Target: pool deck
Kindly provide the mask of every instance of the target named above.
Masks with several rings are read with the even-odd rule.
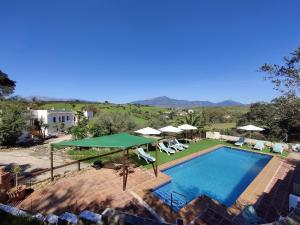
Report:
[[[133,173],[129,174],[127,190],[122,192],[122,177],[116,171],[109,169],[88,169],[58,180],[36,190],[18,206],[23,209],[33,212],[56,213],[58,214],[64,211],[79,212],[86,209],[101,213],[106,207],[112,207],[122,211],[156,220],[160,220],[174,223],[177,218],[182,218],[186,224],[193,222],[192,224],[211,225],[233,224],[237,225],[242,224],[241,211],[246,204],[254,204],[259,214],[259,215],[265,218],[267,222],[272,222],[278,218],[278,214],[273,213],[277,211],[282,215],[286,215],[288,208],[288,195],[290,191],[291,181],[297,167],[300,167],[300,154],[296,154],[298,158],[294,161],[293,157],[286,159],[274,156],[238,199],[236,204],[230,208],[223,206],[216,201],[206,196],[200,196],[192,201],[177,213],[171,211],[170,207],[161,200],[151,193],[153,189],[168,182],[172,179],[162,172],[158,172],[158,177],[155,177],[152,169],[146,169],[143,167],[135,168]],[[165,164],[159,167],[160,171],[196,157],[210,152],[224,145],[219,145],[198,152]]]
[[[241,224],[242,222],[240,217],[241,211],[246,205],[251,204],[255,205],[259,201],[265,190],[271,187],[272,181],[275,176],[278,172],[283,163],[281,159],[275,156],[269,162],[240,196],[232,207],[227,208],[216,201],[205,196],[200,196],[189,203],[177,213],[171,211],[171,207],[166,204],[152,193],[152,190],[170,181],[171,177],[167,176],[162,172],[159,173],[158,179],[152,179],[136,186],[131,190],[135,193],[146,203],[158,213],[160,217],[169,222],[174,222],[178,218],[182,218],[186,224],[188,224],[200,215],[212,208],[212,211],[216,212],[216,215],[222,215],[224,218],[224,222],[226,225],[226,221],[233,221],[237,224]],[[204,154],[211,152],[218,148],[223,147],[223,145],[218,145],[213,147],[187,156],[165,164],[159,167],[159,171],[166,169]],[[216,224],[215,221],[211,224]],[[222,221],[218,216],[215,217],[218,218]],[[262,154],[264,153],[256,152]]]

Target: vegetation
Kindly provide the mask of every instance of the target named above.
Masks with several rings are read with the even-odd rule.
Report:
[[[17,105],[11,104],[5,105],[1,104],[0,119],[0,144],[4,146],[11,146],[15,145],[18,138],[22,133],[24,131],[25,131],[28,126],[27,124],[28,118],[27,118],[25,110]]]
[[[74,139],[82,139],[87,137],[88,135],[88,121],[86,117],[85,117],[81,111],[77,111],[76,116],[77,114],[77,122],[76,126],[74,126],[70,129],[70,133],[71,133]]]
[[[274,88],[284,94],[280,97],[273,99],[271,103],[256,103],[251,105],[250,111],[243,115],[238,122],[239,125],[244,125],[248,123],[252,123],[259,126],[263,126],[267,130],[263,133],[268,139],[281,141],[281,140],[289,138],[287,141],[299,141],[300,137],[300,99],[297,95],[300,90],[300,48],[297,48],[291,55],[291,57],[284,57],[284,65],[269,64],[265,64],[260,67],[260,71],[267,73],[266,79],[269,79],[275,86]]]
[[[15,164],[15,166],[14,164],[11,171],[15,176],[15,185],[17,188],[18,184],[18,176],[21,172],[22,170],[20,166]]]
[[[137,125],[131,113],[123,112],[115,112],[107,113],[109,112],[106,112],[102,113],[98,113],[90,122],[90,133],[94,136],[99,136],[108,135],[121,132],[132,132],[137,126]]]
[[[1,225],[43,225],[44,223],[39,221],[36,219],[32,217],[24,217],[16,216],[12,215],[0,210]]]
[[[267,73],[266,79],[268,79],[272,81],[275,85],[275,89],[280,91],[286,95],[291,96],[295,96],[300,89],[300,47],[298,47],[294,52],[290,54],[292,56],[290,57],[284,57],[284,65],[270,64],[264,64],[260,67],[260,71],[263,72]]]
[[[266,131],[262,133],[269,139],[274,140],[281,140],[287,136],[290,137],[289,140],[299,140],[299,136],[300,132],[300,99],[296,97],[291,97],[283,96],[273,100],[270,104],[266,103],[256,103],[251,105],[250,111],[241,118],[238,123],[239,125],[252,124],[264,127]]]
[[[16,82],[10,79],[7,74],[6,74],[0,70],[0,99],[13,93],[15,89],[15,84]]]

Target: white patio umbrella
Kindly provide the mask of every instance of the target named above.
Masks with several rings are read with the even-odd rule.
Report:
[[[160,131],[150,127],[145,127],[147,128],[143,128],[136,131],[134,132],[142,135],[158,135],[162,133]],[[147,152],[149,151],[149,147],[147,143]]]
[[[168,126],[161,128],[158,130],[164,133],[180,133],[184,130],[182,130],[176,127],[172,126]]]
[[[159,130],[164,133],[173,134],[177,134],[182,132],[184,131],[176,127],[172,126],[167,126],[165,127],[159,129]],[[170,138],[169,141],[170,143]]]
[[[247,126],[243,126],[236,128],[238,129],[248,131],[250,131],[250,137],[251,139],[251,135],[252,131],[262,131],[266,129],[262,128],[252,125],[245,125]]]
[[[160,131],[150,127],[145,127],[147,128],[143,128],[136,131],[134,132],[142,135],[158,135],[162,133]]]
[[[180,129],[186,131],[186,141],[187,139],[187,132],[191,130],[197,130],[197,127],[187,124],[183,124],[183,125],[177,127]]]

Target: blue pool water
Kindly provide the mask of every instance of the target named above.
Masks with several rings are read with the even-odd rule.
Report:
[[[173,199],[179,203],[172,206],[177,211],[184,206],[186,201],[188,202],[203,194],[204,194],[214,199],[228,207],[230,207],[253,180],[270,160],[271,156],[226,147],[222,147],[188,161],[165,170],[163,172],[171,177],[172,181],[154,190],[153,193],[167,204],[171,206],[171,193],[176,192],[186,196],[186,200],[181,196],[177,194],[173,194]]]

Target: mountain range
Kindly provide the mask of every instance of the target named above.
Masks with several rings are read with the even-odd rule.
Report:
[[[145,100],[140,100],[132,102],[130,103],[133,104],[138,104],[142,105],[155,106],[167,108],[185,108],[202,107],[227,106],[246,106],[242,103],[231,100],[227,100],[220,102],[216,102],[216,103],[208,101],[196,101],[182,100],[174,99],[164,96],[160,96],[162,97],[158,97]]]

